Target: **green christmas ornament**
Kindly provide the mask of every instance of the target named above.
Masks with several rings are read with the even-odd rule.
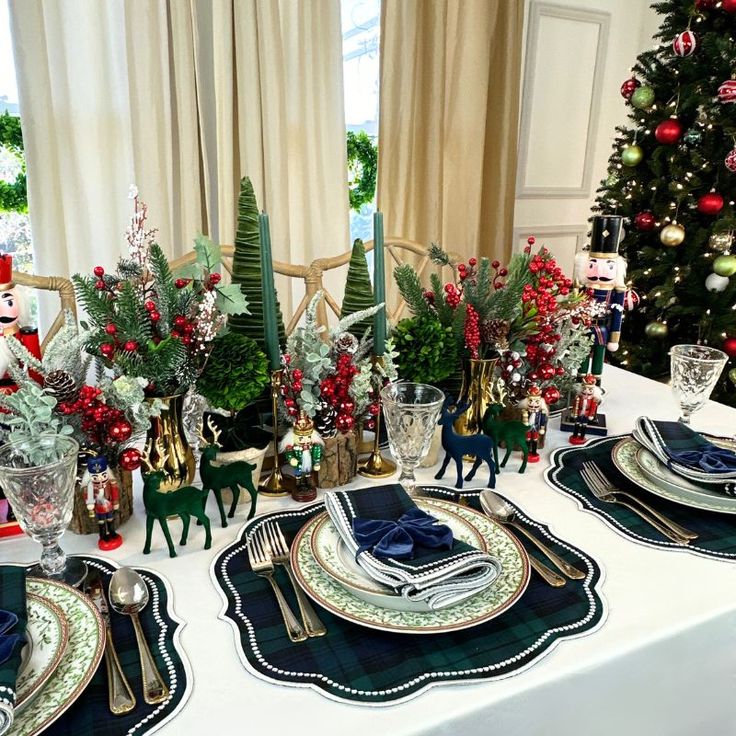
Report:
[[[736,368],[734,368],[729,371],[728,376],[732,383],[736,386]]]
[[[642,161],[644,154],[643,150],[639,145],[633,144],[635,145],[628,145],[623,148],[621,154],[621,159],[623,164],[630,167],[637,166]]]
[[[652,87],[644,85],[636,89],[632,95],[630,100],[633,107],[639,109],[645,109],[651,107],[655,101],[655,93]]]
[[[647,337],[654,339],[662,339],[666,337],[668,333],[668,328],[666,323],[659,321],[654,321],[647,324],[645,328],[645,333]]]
[[[713,269],[716,274],[723,277],[729,277],[736,274],[736,255],[720,255],[713,261]]]
[[[702,131],[695,129],[689,129],[683,137],[683,141],[688,144],[693,145],[698,144],[702,139]]]

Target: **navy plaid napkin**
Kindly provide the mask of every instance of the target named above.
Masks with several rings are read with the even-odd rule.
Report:
[[[713,490],[722,489],[724,493],[732,493],[736,484],[736,453],[716,446],[682,422],[654,421],[646,417],[640,417],[636,422],[632,436],[675,473],[693,482],[705,484]]]
[[[26,606],[25,569],[17,566],[1,566],[0,571],[0,619],[3,623],[3,631],[0,631],[0,734],[4,734],[12,725],[15,700],[16,679],[21,660],[21,651],[24,643],[27,618]]]
[[[380,558],[367,550],[361,551],[353,532],[353,519],[398,521],[407,511],[418,508],[401,486],[396,484],[358,490],[329,492],[325,497],[325,505],[329,515],[343,541],[355,556],[362,569],[374,580],[390,587],[397,593],[411,600],[425,600],[432,609],[439,609],[451,606],[476,594],[492,584],[501,572],[500,562],[493,557],[457,539],[453,540],[451,550],[416,546],[413,559]]]

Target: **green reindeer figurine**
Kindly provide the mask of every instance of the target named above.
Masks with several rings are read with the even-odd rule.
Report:
[[[204,511],[203,501],[206,501],[207,491],[191,486],[186,486],[170,492],[162,492],[158,490],[165,474],[162,470],[153,471],[148,463],[148,448],[142,452],[143,462],[148,471],[143,473],[143,497],[146,514],[146,538],[143,553],[148,555],[151,550],[151,540],[154,522],[158,520],[168,544],[170,557],[177,557],[168,526],[168,517],[177,515],[181,518],[183,526],[180,544],[186,545],[191,516],[195,517],[204,527],[206,535],[204,549],[210,549],[212,540],[210,522]]]
[[[244,461],[238,461],[218,466],[213,464],[220,447],[218,440],[221,434],[210,418],[207,425],[213,437],[211,444],[205,439],[200,427],[200,437],[205,444],[202,449],[199,470],[206,501],[207,494],[211,489],[215,496],[220,515],[222,527],[227,527],[227,523],[222,498],[222,490],[228,488],[232,491],[232,502],[227,518],[233,518],[240,496],[241,487],[249,492],[251,499],[251,508],[247,518],[251,519],[255,515],[257,500],[257,491],[253,484],[252,475],[255,465]]]
[[[524,422],[516,420],[500,420],[499,417],[504,408],[504,400],[507,394],[503,381],[499,378],[495,385],[496,386],[497,400],[490,397],[492,401],[489,405],[482,419],[481,425],[484,433],[492,437],[497,448],[504,442],[506,451],[500,466],[501,468],[505,466],[513,451],[517,447],[522,451],[523,461],[518,472],[523,474],[526,468],[529,454],[527,438],[528,428]]]

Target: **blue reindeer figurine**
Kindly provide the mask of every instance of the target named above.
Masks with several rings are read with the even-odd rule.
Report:
[[[441,441],[446,453],[442,466],[434,477],[438,480],[442,478],[451,459],[455,461],[457,472],[457,479],[455,487],[459,489],[463,487],[463,455],[473,455],[475,460],[471,470],[464,479],[468,481],[472,480],[481,464],[486,461],[490,472],[488,487],[495,489],[497,461],[498,463],[496,445],[491,437],[481,433],[470,435],[460,435],[455,432],[453,426],[455,422],[469,407],[469,403],[463,402],[454,406],[454,412],[449,409],[455,404],[452,396],[446,396],[438,423],[442,428]]]

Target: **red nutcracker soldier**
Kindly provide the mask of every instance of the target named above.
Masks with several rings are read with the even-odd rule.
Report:
[[[114,513],[119,507],[119,487],[115,478],[109,469],[106,458],[102,456],[87,459],[87,470],[83,476],[81,485],[85,496],[85,500],[90,517],[96,517],[98,524],[99,534],[98,547],[102,550],[107,551],[117,548],[122,544],[123,538],[115,531],[114,522]]]
[[[527,440],[529,451],[527,458],[527,463],[535,463],[539,461],[538,446],[539,440],[546,432],[548,422],[549,410],[538,385],[534,384],[529,387],[525,399],[521,401],[519,405],[522,411],[522,421],[528,427]]]
[[[596,384],[596,377],[588,373],[583,379],[573,403],[571,411],[571,419],[574,425],[573,433],[568,441],[574,445],[581,445],[585,443],[586,439],[585,435],[589,425],[595,421],[600,403],[600,390]]]
[[[8,394],[17,391],[17,386],[6,371],[12,359],[12,354],[5,341],[7,339],[18,339],[33,356],[41,361],[41,354],[38,330],[33,327],[21,326],[23,321],[25,305],[20,291],[12,280],[12,257],[3,253],[0,257],[0,328],[4,339],[0,340],[0,392]],[[32,373],[31,375],[38,380],[39,378]]]

